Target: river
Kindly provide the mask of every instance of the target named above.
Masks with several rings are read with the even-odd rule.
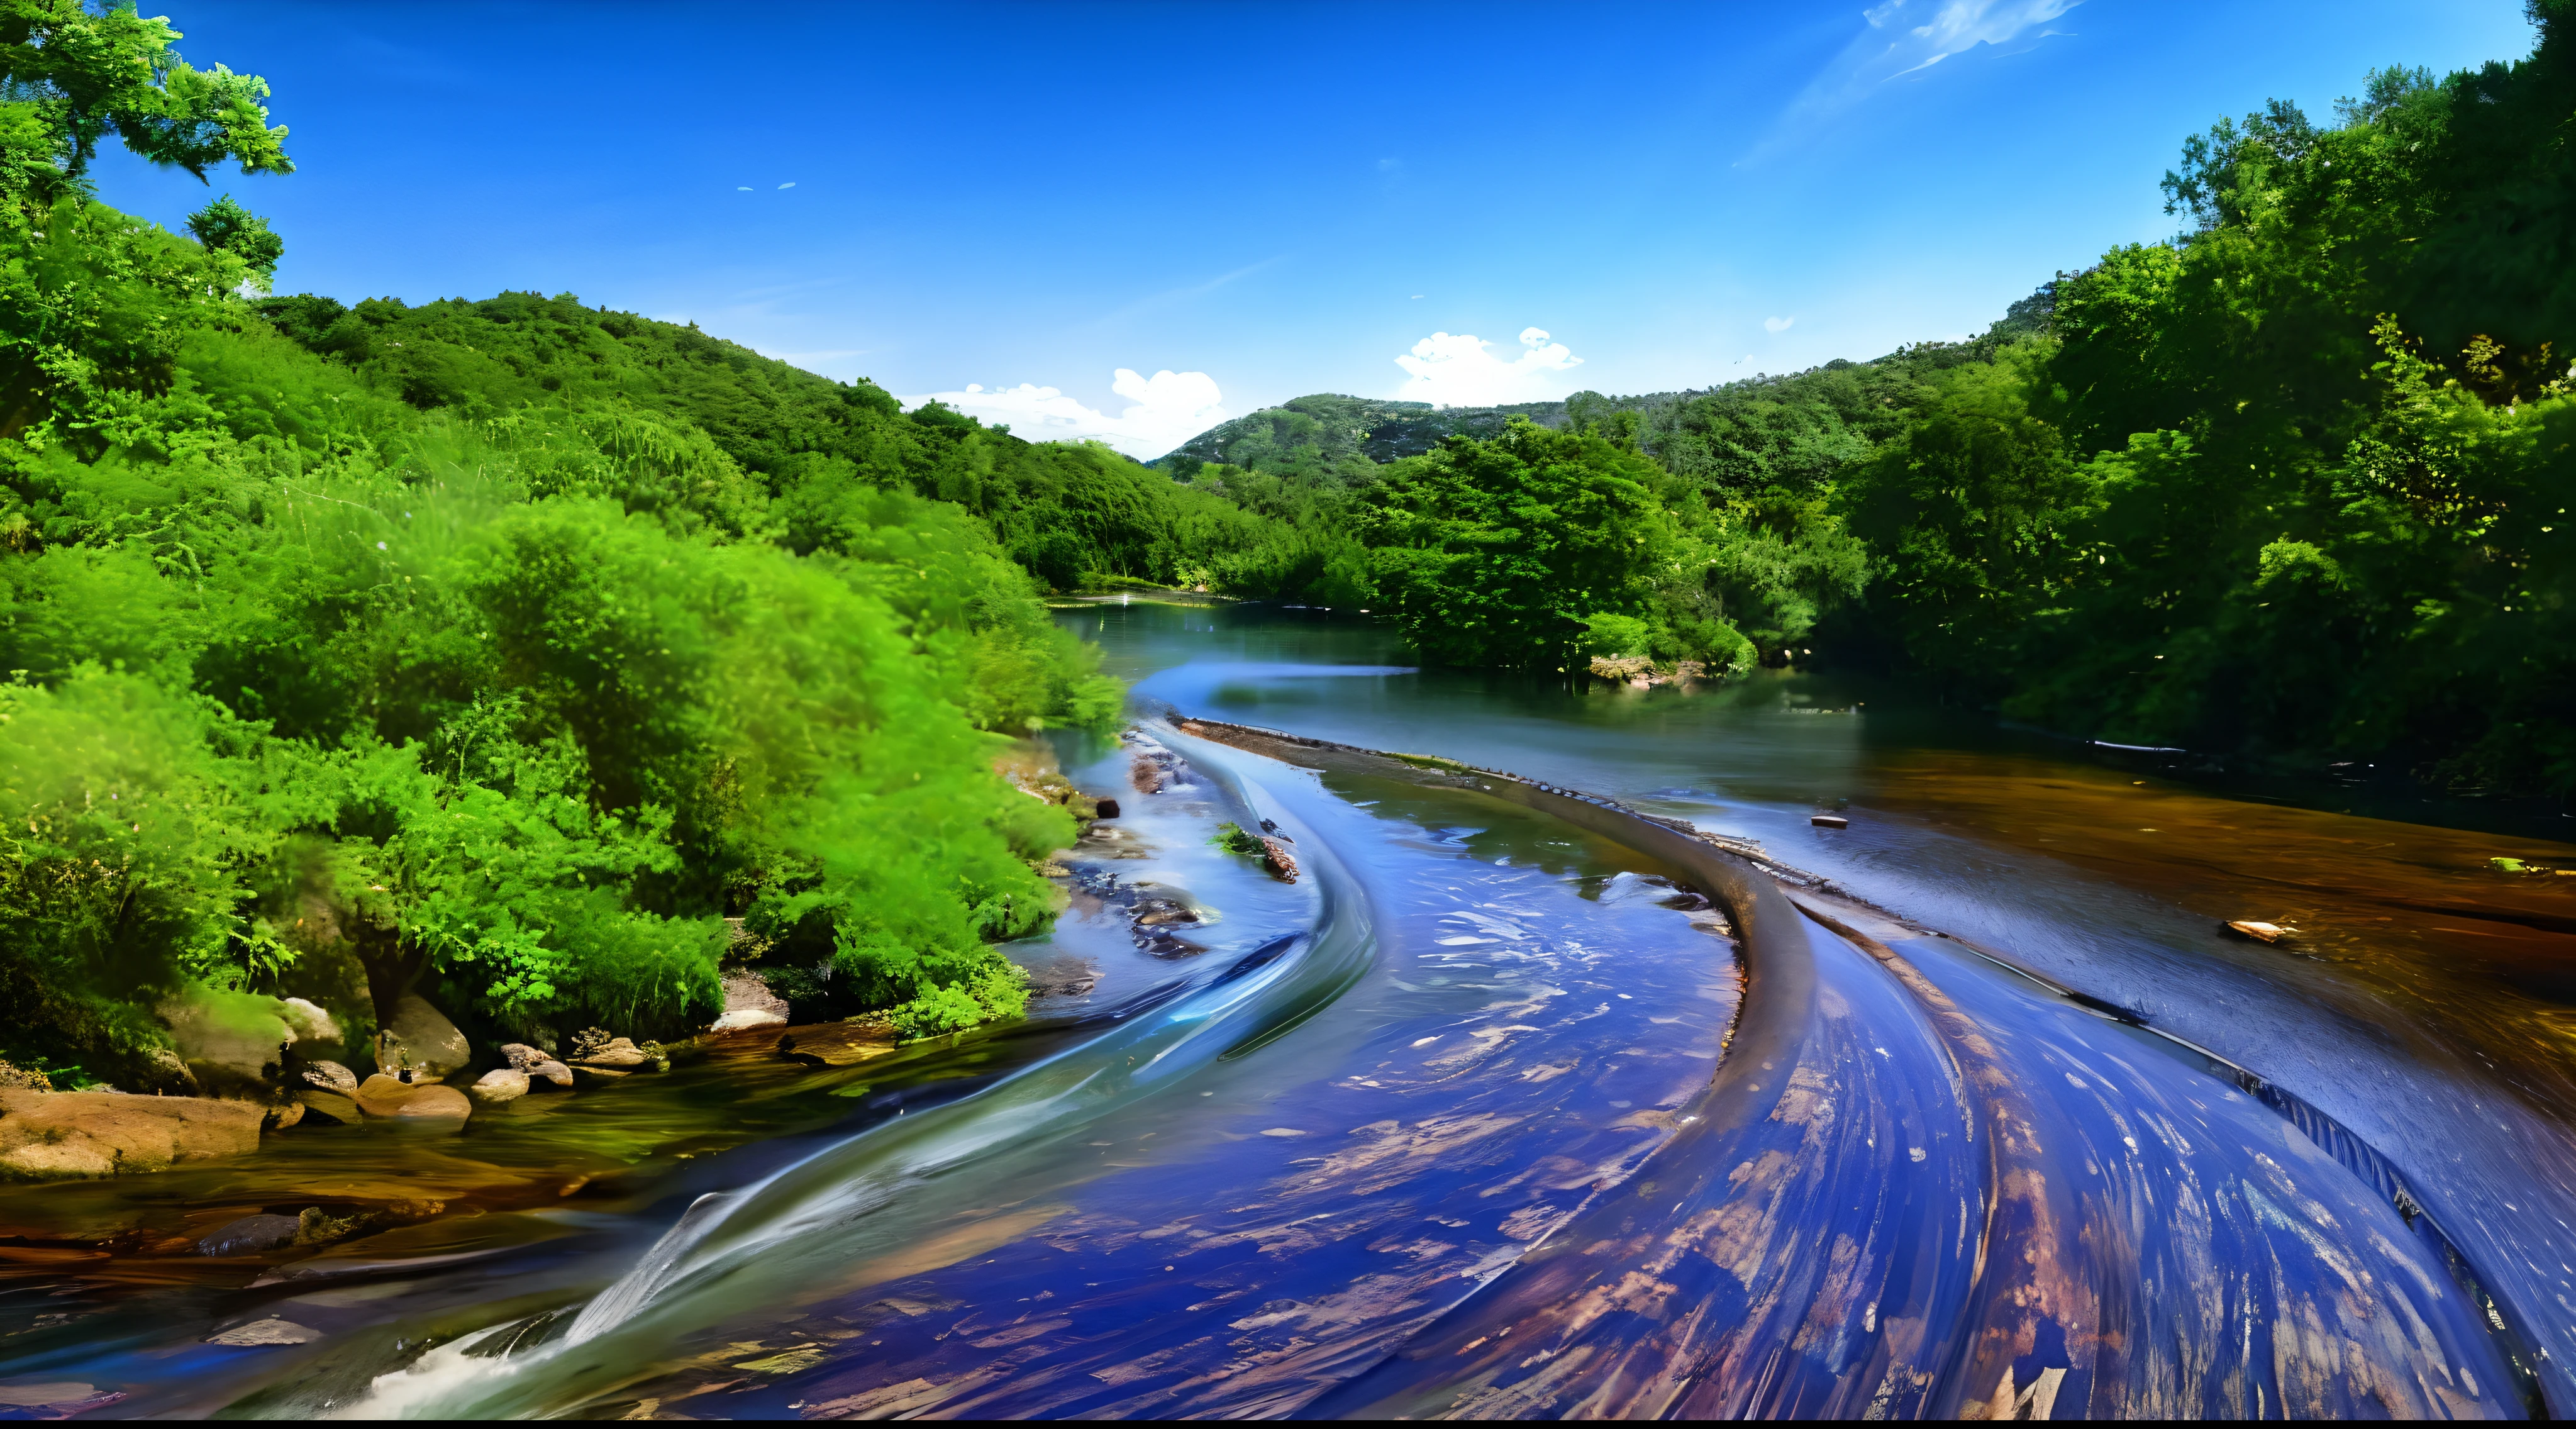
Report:
[[[846,1066],[798,1065],[741,1043],[639,1086],[476,1120],[461,1136],[372,1127],[280,1134],[253,1164],[1,1193],[0,1413],[717,1417],[1280,1416],[2514,1416],[2576,1408],[2576,1148],[2569,1012],[2576,889],[2489,860],[2576,867],[2576,850],[2531,836],[2374,818],[2370,791],[2251,789],[2176,772],[2171,756],[2090,752],[1827,679],[1774,671],[1715,691],[1640,690],[1411,667],[1383,628],[1323,613],[1133,602],[1064,613],[1136,687],[1139,724],[1123,741],[1062,740],[1069,773],[1125,806],[1070,855],[1072,904],[1052,937],[1014,949],[1050,988],[1024,1026]],[[322,1251],[249,1260],[167,1253],[242,1211],[400,1203],[415,1223]],[[1299,865],[1293,884],[1207,842],[1218,821],[1271,828]],[[1761,853],[1781,880],[1627,812],[1550,791],[1577,790]],[[1464,762],[1469,771],[1272,740],[1258,731]],[[2296,928],[2279,946],[2222,935],[2244,917]]]

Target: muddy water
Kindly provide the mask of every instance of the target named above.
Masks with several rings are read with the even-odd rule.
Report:
[[[1903,712],[1795,677],[1691,696],[1408,671],[1380,631],[1288,613],[1136,606],[1069,613],[1151,703],[1371,747],[1439,753],[1625,799],[1826,876],[1801,894],[1851,934],[1795,922],[1811,981],[1777,1086],[1721,1049],[1765,996],[1735,928],[1677,866],[1464,783],[1215,744],[1160,726],[1123,745],[1068,745],[1068,767],[1127,813],[1069,857],[1071,906],[1054,937],[1018,950],[1052,994],[1016,1033],[819,1069],[733,1047],[653,1080],[432,1138],[298,1129],[242,1166],[0,1198],[0,1412],[819,1417],[1353,1413],[2520,1414],[2571,1359],[2569,1062],[2556,1018],[2571,897],[2553,877],[2495,874],[2489,856],[2576,860],[2576,850],[2265,803]],[[315,1206],[382,1216],[374,1235],[242,1262],[174,1252],[232,1215]],[[1294,885],[1206,843],[1215,822],[1268,823],[1298,852]],[[2300,929],[2280,948],[2224,939],[2216,922],[2250,915]],[[2095,999],[2080,1005],[1998,969],[1975,948],[2054,977]],[[298,1343],[225,1343],[274,1320],[302,1328]],[[2492,1328],[2472,1282],[2547,1360]],[[1602,1301],[1580,1284],[1661,1287]]]

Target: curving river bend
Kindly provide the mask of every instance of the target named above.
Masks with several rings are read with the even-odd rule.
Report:
[[[1382,631],[1293,613],[1133,604],[1071,612],[1153,711],[1124,744],[1076,750],[1075,776],[1127,805],[1075,854],[1075,908],[1024,960],[1065,988],[1026,1029],[842,1068],[711,1058],[638,1098],[586,1097],[439,1141],[358,1127],[262,1153],[262,1168],[0,1194],[0,1410],[91,1415],[809,1417],[1185,1416],[2508,1417],[2576,1408],[2576,1167],[2568,1012],[2576,894],[2485,868],[2492,854],[2552,858],[2562,847],[2210,793],[2135,769],[1862,709],[1812,681],[1770,678],[1719,694],[1593,690],[1403,669]],[[80,1241],[81,1218],[190,1229],[243,1208],[390,1186],[466,1211],[273,1265],[155,1257]],[[1204,843],[1218,819],[1268,823],[1292,841],[1302,878],[1282,885]],[[2249,916],[2300,928],[2282,948],[2222,940],[2216,922]],[[1143,938],[1130,931],[1140,895],[1196,915]],[[639,1149],[677,1121],[704,1133],[679,1157]],[[1366,749],[1445,755],[1475,771],[1383,760]]]

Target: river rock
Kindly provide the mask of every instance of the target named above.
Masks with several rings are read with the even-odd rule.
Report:
[[[433,1083],[405,1083],[379,1072],[361,1084],[354,1100],[361,1111],[369,1117],[411,1120],[464,1120],[471,1116],[472,1104],[463,1092]]]
[[[612,1084],[634,1074],[635,1069],[631,1067],[622,1068],[594,1065],[587,1061],[573,1064],[571,1071],[581,1085],[595,1086]]]
[[[710,1033],[725,1033],[769,1026],[784,1026],[788,1020],[783,1013],[760,1008],[745,1008],[727,1012],[718,1018],[709,1028]]]
[[[745,1010],[763,1010],[785,1015],[789,1010],[788,1003],[769,988],[764,977],[758,972],[748,969],[737,969],[724,975],[720,983],[724,1001],[722,1010],[728,1013]]]
[[[319,1332],[291,1321],[273,1316],[230,1328],[206,1338],[205,1343],[239,1347],[261,1347],[301,1345],[322,1338]]]
[[[301,1079],[308,1088],[334,1093],[344,1097],[354,1095],[360,1082],[351,1069],[340,1063],[332,1061],[316,1061],[302,1064],[300,1068]]]
[[[308,1115],[320,1115],[340,1124],[353,1125],[361,1120],[363,1113],[352,1096],[314,1088],[306,1088],[294,1093],[293,1100],[305,1108]]]
[[[344,1035],[338,1024],[324,1008],[306,999],[290,997],[280,1000],[279,1015],[299,1045],[340,1042]]]
[[[0,1175],[36,1178],[94,1177],[164,1170],[176,1164],[247,1154],[256,1150],[264,1108],[249,1102],[97,1092],[44,1092],[0,1089]]]
[[[784,1026],[788,1020],[789,1003],[770,990],[761,974],[749,969],[737,969],[724,975],[721,984],[724,1000],[722,1013],[709,1029],[710,1033],[725,1033],[768,1026]]]
[[[635,1045],[628,1037],[615,1037],[591,1055],[577,1059],[574,1065],[585,1068],[634,1070],[653,1063],[655,1059]]]
[[[489,1106],[505,1104],[525,1095],[530,1090],[530,1078],[526,1072],[513,1068],[497,1068],[486,1073],[466,1091],[473,1101]]]
[[[199,1240],[196,1247],[200,1254],[222,1257],[257,1254],[295,1243],[301,1228],[299,1218],[272,1214],[255,1214],[232,1221]]]
[[[465,1067],[471,1056],[467,1039],[455,1026],[424,999],[413,993],[402,996],[392,1019],[380,1030],[377,1040],[377,1063],[380,1074],[410,1070],[414,1083],[439,1081]]]
[[[537,1048],[526,1044],[512,1043],[503,1045],[499,1050],[507,1064],[514,1069],[523,1071],[550,1059],[548,1054]]]
[[[549,1058],[525,1068],[532,1089],[542,1086],[551,1086],[558,1089],[569,1090],[574,1084],[574,1078],[570,1068],[560,1061]]]
[[[197,1087],[214,1092],[241,1092],[261,1087],[277,1076],[296,1035],[282,1015],[283,1003],[277,998],[199,988],[159,1006],[158,1013],[170,1031],[177,1055]]]

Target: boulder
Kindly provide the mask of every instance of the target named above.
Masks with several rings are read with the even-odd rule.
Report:
[[[260,1087],[274,1080],[296,1035],[282,1015],[283,1001],[271,997],[198,988],[159,1007],[159,1015],[171,1032],[177,1055],[196,1085],[209,1091],[236,1092]]]
[[[302,1345],[322,1338],[319,1332],[291,1321],[273,1316],[237,1326],[207,1337],[205,1343],[239,1347],[261,1347]]]
[[[110,1092],[46,1092],[0,1089],[0,1175],[34,1178],[91,1177],[164,1170],[176,1164],[247,1154],[256,1150],[265,1109],[255,1103],[198,1098],[144,1096]]]
[[[581,1085],[595,1086],[611,1084],[634,1074],[635,1069],[599,1066],[586,1062],[574,1064],[572,1072]]]
[[[337,1123],[353,1125],[360,1121],[363,1114],[352,1096],[308,1087],[294,1094],[293,1100],[305,1108],[308,1115],[319,1115]]]
[[[577,1059],[574,1065],[587,1068],[632,1070],[653,1064],[656,1059],[625,1037],[615,1037],[592,1054]]]
[[[527,1094],[531,1080],[526,1072],[513,1068],[499,1068],[486,1073],[466,1091],[474,1102],[489,1106],[505,1104]]]
[[[718,1018],[709,1028],[710,1033],[725,1033],[770,1026],[784,1026],[788,1020],[783,1013],[761,1008],[746,1008],[727,1012]]]
[[[735,969],[722,977],[723,1013],[728,1015],[746,1011],[763,1011],[776,1014],[783,1021],[789,1011],[788,1003],[769,989],[762,975],[749,969]]]
[[[337,1043],[343,1039],[343,1031],[326,1010],[309,1000],[289,997],[280,1001],[279,1014],[298,1044]]]
[[[301,1226],[298,1217],[269,1214],[255,1214],[232,1221],[199,1240],[196,1248],[200,1254],[221,1257],[258,1254],[296,1243]]]
[[[574,1078],[569,1066],[558,1060],[548,1059],[531,1065],[525,1069],[532,1088],[547,1086],[567,1090],[574,1086]]]
[[[428,1082],[405,1083],[379,1072],[361,1084],[354,1099],[359,1109],[368,1117],[410,1120],[464,1120],[471,1116],[472,1103],[462,1091]]]
[[[414,1083],[437,1082],[465,1067],[470,1058],[470,1047],[460,1031],[424,999],[413,993],[402,996],[393,1015],[378,1033],[376,1054],[379,1073],[409,1072]]]
[[[353,1095],[360,1084],[353,1071],[344,1065],[334,1061],[317,1061],[302,1064],[299,1069],[301,1079],[307,1088],[335,1093],[343,1097]]]
[[[531,1045],[514,1043],[504,1045],[499,1049],[507,1064],[513,1069],[524,1071],[540,1063],[550,1060],[550,1055]]]

